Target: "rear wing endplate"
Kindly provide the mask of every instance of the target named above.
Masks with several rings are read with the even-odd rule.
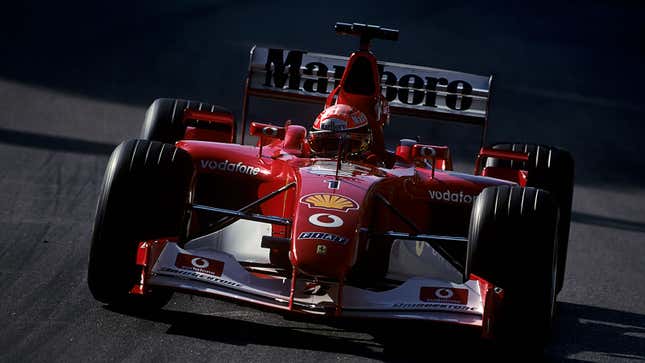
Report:
[[[391,113],[395,114],[474,124],[483,126],[482,139],[483,139],[487,121],[492,77],[427,67],[385,62],[377,62],[381,78],[382,93],[388,101]],[[285,49],[253,47],[250,54],[250,62],[244,97],[243,114],[244,131],[249,100],[249,96],[254,96],[324,104],[328,95],[339,84],[346,66],[348,58],[339,56]]]

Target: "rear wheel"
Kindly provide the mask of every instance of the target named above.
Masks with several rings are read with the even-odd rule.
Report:
[[[88,270],[88,284],[91,292],[96,299],[105,303],[130,308],[159,308],[166,304],[171,296],[171,292],[155,288],[142,296],[129,293],[140,277],[140,269],[136,264],[137,247],[140,241],[163,237],[179,236],[183,234],[186,217],[186,210],[193,173],[193,165],[190,155],[185,151],[168,144],[144,140],[132,140],[120,144],[114,151],[108,163],[98,204],[93,231]]]
[[[493,149],[508,151],[524,152],[529,154],[529,162],[511,161],[488,157],[486,166],[502,167],[528,170],[527,186],[535,187],[549,191],[559,206],[558,237],[559,249],[557,287],[558,293],[562,289],[564,281],[572,206],[574,179],[574,161],[572,156],[568,151],[550,146],[516,143],[500,143],[492,146]]]
[[[198,101],[178,99],[161,98],[154,101],[149,107],[146,113],[140,136],[141,139],[158,141],[173,144],[184,137],[186,127],[182,121],[183,114],[185,109],[213,112],[217,111],[229,113],[231,112],[222,107]]]
[[[558,211],[556,203],[548,192],[540,189],[503,186],[485,188],[477,198],[473,206],[469,232],[466,267],[467,276],[474,273],[504,290],[503,307],[493,326],[493,333],[502,342],[520,344],[528,348],[541,348],[549,337],[555,308],[557,265],[557,244],[556,235]]]

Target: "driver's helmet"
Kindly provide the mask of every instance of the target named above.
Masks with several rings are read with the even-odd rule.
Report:
[[[331,156],[337,153],[342,139],[344,151],[354,154],[366,151],[369,147],[371,140],[371,133],[369,128],[367,116],[362,112],[356,108],[345,104],[337,104],[324,109],[316,118],[309,136],[309,142],[311,150],[318,156]]]

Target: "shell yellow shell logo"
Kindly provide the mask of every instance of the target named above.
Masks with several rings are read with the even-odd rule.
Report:
[[[359,205],[353,200],[347,197],[341,195],[327,194],[321,194],[313,194],[307,195],[301,198],[300,202],[307,204],[309,208],[317,208],[331,210],[341,210],[345,212],[352,209],[359,209]]]

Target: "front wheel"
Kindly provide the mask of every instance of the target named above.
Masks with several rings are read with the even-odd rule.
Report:
[[[530,154],[528,162],[511,161],[488,157],[486,166],[493,166],[528,170],[527,186],[543,189],[550,192],[559,207],[558,234],[558,264],[557,289],[559,293],[564,284],[571,216],[574,181],[574,159],[568,151],[556,147],[544,145],[517,143],[500,143],[492,145],[492,148],[498,150],[522,152]]]
[[[154,289],[142,296],[130,294],[130,289],[137,283],[140,276],[140,269],[136,264],[137,247],[140,241],[163,237],[178,236],[182,235],[186,218],[187,205],[194,169],[190,155],[185,151],[172,145],[146,140],[132,140],[120,144],[113,152],[108,163],[98,203],[92,236],[88,270],[88,285],[94,298],[104,303],[129,307],[159,308],[166,304],[172,295],[169,291]]]
[[[472,210],[467,251],[466,272],[468,276],[472,273],[503,289],[504,295],[502,310],[493,325],[493,334],[502,342],[540,349],[549,337],[555,309],[557,268],[557,240],[556,236],[558,213],[557,206],[550,193],[541,189],[503,186],[485,188],[476,199]]]

